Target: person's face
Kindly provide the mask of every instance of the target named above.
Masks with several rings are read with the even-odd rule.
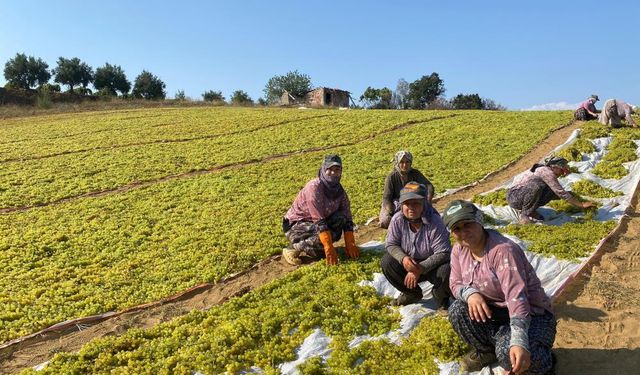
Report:
[[[475,221],[471,220],[464,220],[457,223],[451,228],[451,232],[457,242],[466,247],[473,249],[477,248],[483,245],[484,237],[484,232],[483,228],[481,224]]]
[[[562,167],[556,165],[552,166],[553,173],[558,177],[562,177],[567,175],[571,171],[567,168]]]
[[[334,165],[325,171],[325,174],[329,177],[340,177],[342,173],[342,167],[340,166]]]
[[[402,203],[402,210],[403,214],[407,219],[411,220],[415,220],[421,217],[424,209],[424,205],[425,199],[411,199]]]
[[[407,173],[411,168],[411,162],[405,157],[403,157],[400,161],[398,165],[401,172],[403,173]]]

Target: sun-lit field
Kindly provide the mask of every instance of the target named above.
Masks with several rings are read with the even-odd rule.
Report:
[[[391,167],[390,159],[397,149],[409,149],[415,154],[415,165],[433,181],[438,192],[468,184],[517,158],[555,129],[568,121],[567,112],[543,113],[408,111],[317,111],[190,108],[142,110],[35,117],[1,121],[0,126],[1,151],[0,200],[5,211],[1,216],[0,339],[8,340],[67,319],[104,312],[156,300],[204,281],[215,281],[280,251],[285,242],[280,227],[281,218],[299,188],[316,174],[324,153],[340,153],[345,165],[343,183],[350,196],[357,224],[377,214],[383,179]],[[66,202],[33,208],[35,204],[49,203],[68,197]],[[107,192],[95,197],[86,194]]]

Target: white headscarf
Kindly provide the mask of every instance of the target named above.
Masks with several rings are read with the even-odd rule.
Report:
[[[396,152],[393,162],[394,162],[394,168],[399,172],[402,174],[401,170],[400,172],[399,164],[403,158],[406,158],[409,163],[412,163],[413,159],[413,158],[412,154],[408,151],[404,150],[399,150],[401,151]]]

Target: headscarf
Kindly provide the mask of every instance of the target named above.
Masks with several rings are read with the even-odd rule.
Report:
[[[327,196],[331,198],[337,198],[345,191],[340,183],[341,176],[329,176],[325,173],[329,168],[335,165],[339,165],[342,166],[341,159],[336,155],[328,155],[325,159],[318,173],[318,177]]]
[[[398,171],[401,175],[403,174],[399,167],[400,161],[404,158],[406,158],[409,163],[412,163],[413,159],[413,158],[412,154],[408,151],[404,150],[399,150],[401,151],[396,152],[393,162],[394,162],[394,169]]]
[[[530,170],[531,172],[535,172],[536,169],[540,167],[545,166],[550,167],[555,165],[563,168],[568,169],[568,162],[565,158],[553,155],[552,155],[544,159],[544,164],[540,164],[538,163],[534,164]]]

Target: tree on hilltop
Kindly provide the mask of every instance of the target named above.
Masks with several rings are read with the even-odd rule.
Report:
[[[242,106],[251,105],[253,104],[253,100],[250,97],[245,91],[241,90],[237,90],[235,91],[234,91],[230,99],[230,101],[232,105],[238,105]]]
[[[225,97],[223,96],[221,91],[217,91],[210,90],[206,91],[202,94],[202,96],[204,101],[213,102],[221,102],[225,101]]]
[[[41,59],[30,56],[27,57],[25,54],[17,53],[15,57],[9,60],[5,63],[4,76],[9,85],[18,88],[28,89],[35,86],[40,86],[45,84],[49,81],[51,74],[48,69],[48,64]]]
[[[408,109],[410,105],[408,97],[409,91],[409,83],[402,78],[397,81],[396,88],[392,95],[392,107],[399,109]]]
[[[365,91],[360,97],[360,101],[364,101],[367,107],[375,109],[387,109],[391,108],[392,92],[389,88],[385,87],[381,89],[376,89],[369,86]]]
[[[119,66],[106,63],[104,67],[100,67],[96,69],[93,84],[96,89],[97,90],[116,96],[118,91],[123,95],[127,94],[131,88],[131,84],[127,79],[123,69]]]
[[[409,85],[409,91],[407,99],[409,100],[411,108],[416,109],[425,109],[428,105],[439,97],[445,92],[444,81],[439,77],[438,73],[433,72],[431,75],[426,76],[426,75],[415,81]]]
[[[135,98],[142,98],[150,100],[156,100],[165,99],[166,95],[165,88],[166,86],[164,82],[150,72],[143,70],[141,74],[136,77],[132,94]]]
[[[300,73],[296,70],[288,72],[284,75],[270,78],[265,87],[264,92],[266,101],[270,104],[278,103],[282,95],[286,91],[288,92],[293,96],[297,98],[303,97],[305,93],[311,90],[311,79],[308,75]]]
[[[481,97],[476,93],[474,94],[459,94],[451,99],[451,105],[453,109],[479,109],[477,110],[485,109],[483,101]]]
[[[54,82],[69,86],[69,90],[72,94],[74,91],[74,86],[78,86],[80,85],[86,90],[89,83],[93,82],[94,77],[92,68],[87,64],[83,62],[78,58],[67,59],[60,56],[57,62],[57,66],[53,71],[55,75]]]

